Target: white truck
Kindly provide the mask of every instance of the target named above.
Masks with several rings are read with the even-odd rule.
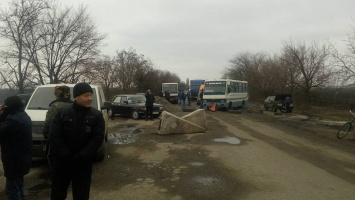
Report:
[[[48,84],[44,85],[38,86],[32,94],[26,107],[25,108],[26,113],[31,117],[32,123],[33,152],[33,157],[45,157],[47,152],[47,140],[43,138],[42,130],[43,126],[50,103],[55,100],[54,89],[56,86],[63,85],[70,87],[71,91],[71,98],[73,101],[73,88],[75,84]],[[93,101],[91,105],[92,107],[102,111],[105,121],[105,136],[101,146],[97,153],[96,160],[100,161],[104,159],[106,150],[105,145],[105,141],[107,141],[108,123],[108,115],[107,111],[108,107],[105,104],[105,97],[101,86],[91,85],[93,92]]]

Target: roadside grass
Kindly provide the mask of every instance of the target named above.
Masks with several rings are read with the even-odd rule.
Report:
[[[301,107],[302,108],[295,108],[293,112],[305,115],[306,115],[312,118],[317,118],[322,120],[341,121],[346,121],[351,119],[352,117],[348,110],[343,110],[332,108],[327,107],[311,106],[311,107],[306,109]]]
[[[310,118],[323,120],[336,121],[346,121],[351,120],[352,116],[349,112],[349,110],[343,109],[337,109],[329,107],[313,106],[309,107],[305,107],[297,105],[294,106],[293,113],[295,114],[299,114],[308,116]],[[259,102],[249,102],[249,106],[255,109],[263,109],[263,105]]]

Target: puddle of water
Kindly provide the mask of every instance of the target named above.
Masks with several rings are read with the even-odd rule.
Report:
[[[206,177],[198,176],[194,178],[193,179],[193,180],[200,184],[207,186],[211,186],[220,182],[219,179],[211,177]]]
[[[205,164],[203,163],[197,162],[188,163],[191,165],[194,166],[202,166]]]
[[[123,144],[127,144],[135,142],[138,138],[138,135],[142,133],[143,131],[134,127],[130,127],[126,126],[127,127],[119,127],[117,131],[108,135],[108,141],[112,144],[119,144],[119,145]]]
[[[240,144],[241,142],[238,138],[234,137],[223,137],[225,138],[220,138],[214,139],[214,141],[219,142],[225,142],[231,144]]]

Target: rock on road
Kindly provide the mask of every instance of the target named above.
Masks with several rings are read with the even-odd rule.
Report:
[[[312,123],[304,120],[293,119],[293,114],[278,116],[271,115],[271,112],[257,113],[249,113],[245,111],[241,113],[232,112],[211,112],[207,111],[208,133],[167,135],[161,136],[157,135],[158,120],[152,121],[136,120],[120,117],[110,121],[110,136],[107,148],[108,155],[103,162],[95,163],[92,180],[91,199],[163,200],[168,199],[178,200],[191,199],[236,199],[240,200],[273,199],[277,200],[282,199],[353,199],[355,192],[355,158],[354,141],[351,135],[342,141],[337,140],[335,136],[336,130],[330,127]],[[49,199],[50,189],[48,178],[49,171],[44,160],[35,160],[30,174],[25,177],[27,199]],[[0,175],[0,199],[4,199],[4,177]],[[185,113],[179,112],[180,117]]]

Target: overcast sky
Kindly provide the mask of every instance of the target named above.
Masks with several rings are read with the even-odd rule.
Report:
[[[65,5],[71,6],[86,5],[99,31],[108,35],[105,41],[106,46],[101,49],[104,54],[114,56],[116,50],[134,48],[137,52],[152,60],[156,68],[163,70],[168,70],[177,74],[184,82],[186,78],[199,79],[220,78],[224,69],[229,65],[229,60],[239,53],[248,51],[253,52],[280,53],[283,41],[303,42],[310,43],[314,41],[321,42],[328,40],[335,43],[339,49],[344,48],[347,35],[353,33],[351,26],[355,27],[355,0],[57,0]]]

